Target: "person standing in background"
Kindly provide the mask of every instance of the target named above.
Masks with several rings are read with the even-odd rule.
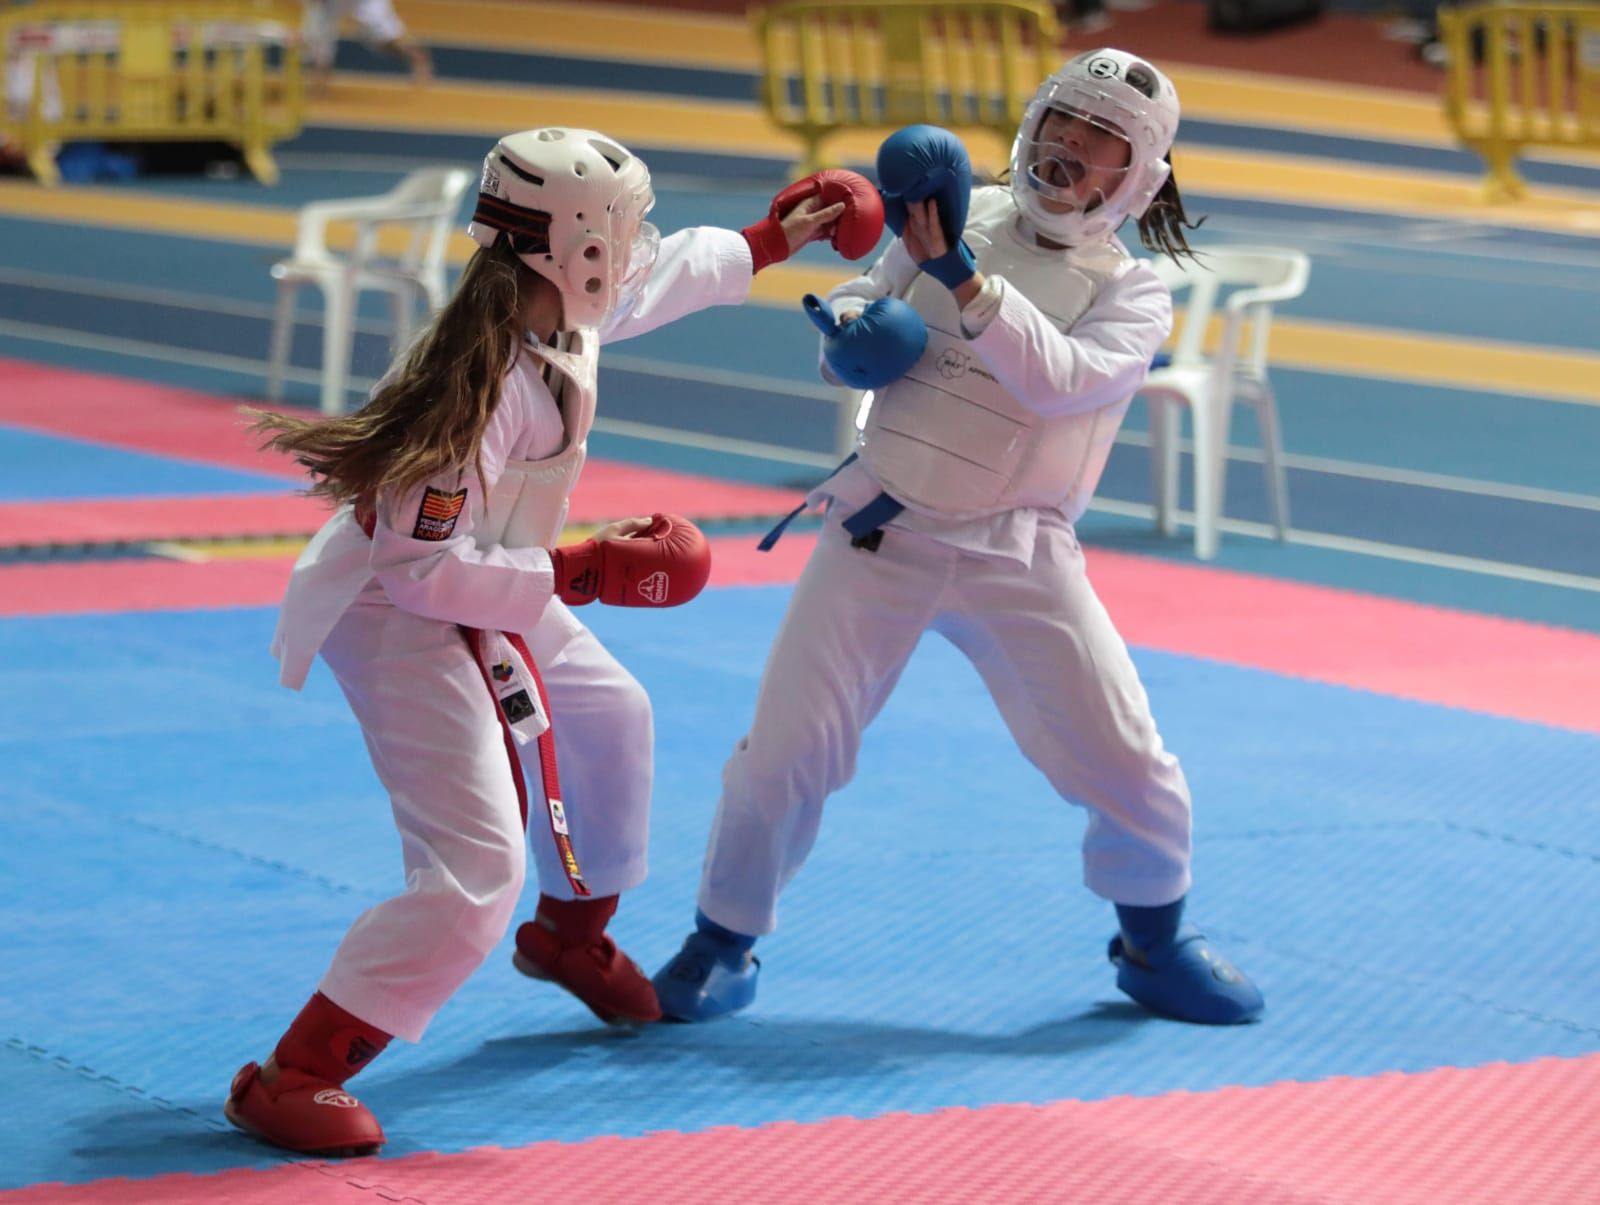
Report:
[[[314,96],[325,93],[330,81],[341,25],[347,19],[357,26],[364,41],[379,54],[403,60],[408,64],[414,84],[422,88],[433,80],[433,65],[429,51],[412,37],[396,12],[392,0],[307,0],[303,31],[306,61],[310,71],[310,90]]]

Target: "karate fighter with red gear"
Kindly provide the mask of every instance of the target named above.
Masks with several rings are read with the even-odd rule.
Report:
[[[694,1022],[724,1016],[753,1002],[759,966],[751,947],[777,924],[777,900],[815,844],[825,799],[852,779],[863,730],[883,706],[925,629],[937,630],[973,660],[1020,749],[1062,797],[1089,810],[1081,858],[1087,887],[1115,905],[1120,930],[1109,945],[1119,988],[1153,1011],[1190,1022],[1220,1024],[1252,1020],[1263,1008],[1257,989],[1181,917],[1190,883],[1191,795],[1177,759],[1165,749],[1128,650],[1091,586],[1073,525],[1087,507],[1129,404],[1172,326],[1171,295],[1149,265],[1132,257],[1114,232],[1132,216],[1148,249],[1191,255],[1182,227],[1189,224],[1167,160],[1180,117],[1176,92],[1163,73],[1137,56],[1110,49],[1081,53],[1043,83],[1025,112],[1013,147],[1010,186],[970,188],[970,166],[957,138],[936,126],[907,127],[884,142],[877,164],[889,224],[900,236],[866,274],[834,288],[827,300],[838,315],[867,314],[823,342],[823,375],[839,380],[838,363],[871,374],[873,353],[898,364],[910,321],[926,329],[926,343],[908,371],[877,389],[857,453],[809,497],[828,516],[769,655],[750,728],[730,756],[703,868],[695,930],[654,979],[665,1016]],[[892,296],[909,303],[870,322],[871,307]]]
[[[385,1140],[375,1116],[341,1087],[396,1035],[412,1041],[504,935],[524,884],[526,800],[522,761],[537,781],[531,827],[541,893],[534,920],[517,930],[515,964],[526,974],[558,982],[608,1022],[645,1023],[660,1016],[651,983],[604,932],[621,893],[644,879],[652,770],[652,715],[647,693],[573,613],[575,604],[675,605],[697,594],[709,575],[709,548],[696,528],[674,515],[621,521],[576,546],[556,547],[594,416],[598,348],[712,305],[742,303],[756,271],[822,235],[864,254],[882,232],[882,205],[868,181],[848,174],[810,178],[783,190],[766,218],[741,232],[693,227],[661,240],[645,217],[654,201],[646,165],[617,142],[595,131],[551,127],[504,137],[488,155],[470,233],[480,245],[447,305],[358,413],[321,422],[263,415],[258,427],[312,472],[313,492],[340,505],[295,564],[273,643],[286,685],[299,688],[320,651],[353,709],[401,835],[407,888],[355,920],[318,988],[262,1066],[250,1062],[236,1075],[224,1110],[232,1122],[269,1143],[316,1155],[371,1153]]]

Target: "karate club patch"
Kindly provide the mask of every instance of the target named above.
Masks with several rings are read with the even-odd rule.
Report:
[[[426,486],[412,537],[419,540],[443,541],[452,535],[458,518],[463,508],[467,492],[465,488],[454,493],[449,493]]]
[[[535,709],[527,691],[520,690],[500,700],[500,704],[507,723],[514,724],[535,714]]]

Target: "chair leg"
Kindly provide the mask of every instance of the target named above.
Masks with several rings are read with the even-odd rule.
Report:
[[[1269,384],[1262,380],[1259,387],[1260,391],[1255,407],[1262,443],[1269,496],[1276,535],[1279,541],[1287,540],[1290,523],[1289,503],[1281,440],[1281,434],[1274,394]]]
[[[285,372],[289,358],[295,324],[294,309],[298,285],[285,281],[279,281],[274,320],[270,341],[266,389],[267,399],[276,403],[282,399]]]
[[[1179,479],[1179,446],[1181,434],[1181,413],[1179,404],[1169,399],[1147,395],[1151,441],[1150,448],[1152,487],[1156,526],[1160,536],[1171,537],[1176,535]]]
[[[412,298],[409,290],[402,286],[390,294],[392,329],[391,356],[398,355],[408,344],[413,310]]]
[[[1198,559],[1209,560],[1215,557],[1219,546],[1219,531],[1226,480],[1228,423],[1231,401],[1201,396],[1192,408],[1194,441],[1195,515],[1195,551]]]
[[[438,307],[433,306],[431,293],[425,281],[408,282],[396,295],[395,301],[396,307],[395,348],[397,353],[402,353],[408,349],[417,331],[431,320]]]
[[[331,287],[324,286],[324,329],[321,392],[321,413],[331,415],[342,413],[345,407],[346,384],[351,353],[351,331],[353,323],[354,292],[350,281],[346,280]]]

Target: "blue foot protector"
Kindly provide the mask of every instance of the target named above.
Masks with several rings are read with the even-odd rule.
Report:
[[[1185,924],[1170,941],[1146,950],[1143,964],[1127,956],[1121,934],[1111,939],[1108,954],[1118,969],[1117,988],[1154,1013],[1188,1022],[1218,1025],[1243,1023],[1257,1018],[1265,1004],[1256,986],[1224,957],[1215,951],[1197,930]]]
[[[664,1018],[684,1022],[705,1022],[739,1011],[754,1001],[760,962],[751,952],[755,939],[726,929],[697,912],[697,929],[687,937],[682,948],[652,979]]]

